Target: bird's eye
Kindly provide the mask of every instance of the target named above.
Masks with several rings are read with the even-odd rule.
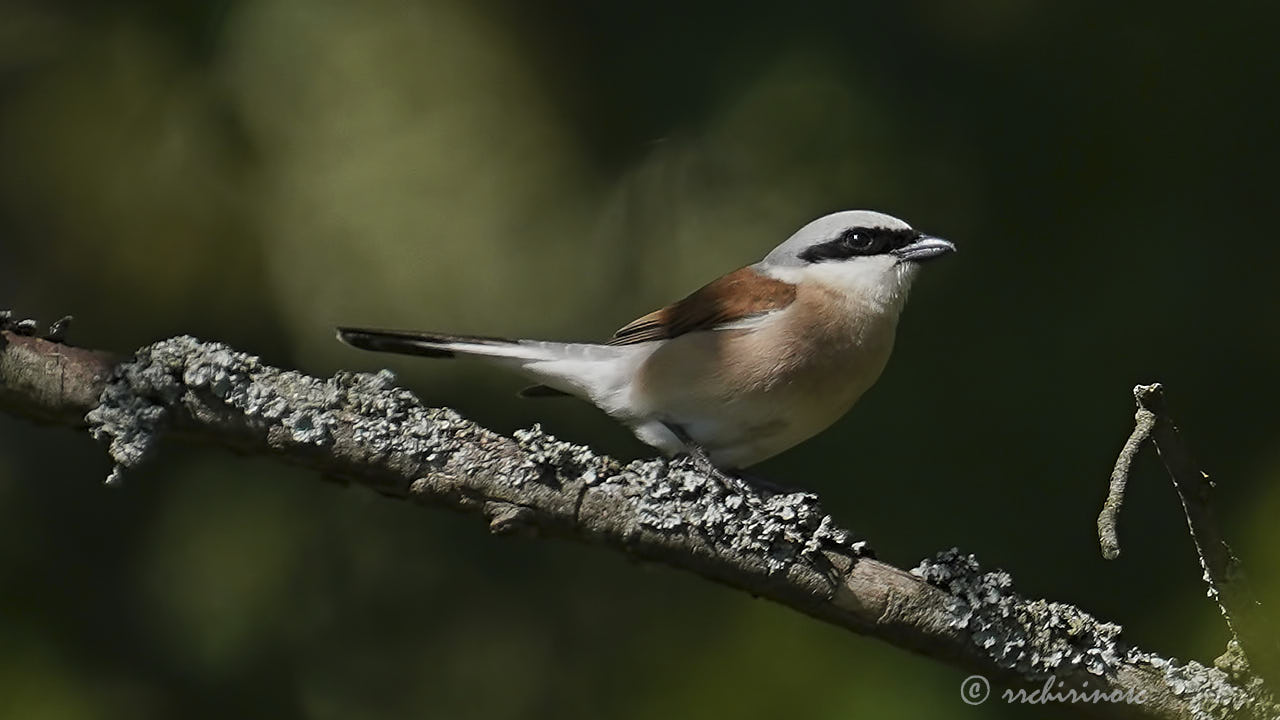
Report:
[[[870,232],[859,230],[851,230],[845,232],[843,239],[844,243],[856,254],[862,255],[875,254],[882,248],[878,247],[883,244],[878,236]]]
[[[852,258],[881,255],[889,249],[891,243],[896,241],[896,236],[882,228],[870,228],[861,227],[844,229],[837,235],[809,247],[797,254],[800,260],[807,263],[814,263],[843,260]]]

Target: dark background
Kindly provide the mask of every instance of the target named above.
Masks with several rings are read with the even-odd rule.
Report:
[[[1124,556],[1108,564],[1098,554],[1094,525],[1114,456],[1131,428],[1133,384],[1161,380],[1197,457],[1220,484],[1219,507],[1226,532],[1272,605],[1280,604],[1280,489],[1276,220],[1278,5],[914,0],[900,3],[628,2],[51,2],[0,2],[0,306],[47,321],[74,314],[73,342],[122,352],[183,331],[314,373],[390,366],[430,404],[447,404],[504,433],[537,421],[558,435],[631,458],[650,452],[586,406],[517,401],[520,379],[474,367],[361,354],[332,341],[332,325],[349,323],[590,340],[764,253],[809,219],[837,209],[878,208],[955,242],[961,251],[921,274],[886,375],[849,416],[818,438],[761,466],[763,474],[821,492],[828,509],[898,565],[955,545],[1013,573],[1021,592],[1074,603],[1125,626],[1128,639],[1166,655],[1210,661],[1225,645],[1224,625],[1205,593],[1177,499],[1153,456],[1139,461],[1121,527]],[[17,718],[272,717],[276,718],[781,716],[824,718],[1043,717],[1045,708],[967,707],[958,698],[963,673],[677,572],[571,544],[491,538],[476,519],[390,501],[271,462],[175,445],[117,489],[103,488],[107,457],[85,434],[0,418],[0,716]]]

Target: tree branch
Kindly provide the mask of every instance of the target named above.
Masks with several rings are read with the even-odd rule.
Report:
[[[987,676],[1008,685],[1062,681],[1063,687],[1114,693],[1139,702],[1094,702],[1079,709],[1116,717],[1182,718],[1275,717],[1279,711],[1256,678],[1231,676],[1218,669],[1163,658],[1125,643],[1118,625],[1101,622],[1074,606],[1019,597],[1007,573],[982,571],[974,559],[951,549],[907,571],[876,560],[823,510],[814,494],[734,494],[684,460],[647,460],[623,465],[583,446],[562,442],[535,428],[506,437],[477,426],[451,410],[424,407],[411,392],[394,387],[392,375],[341,372],[326,380],[274,368],[223,345],[178,336],[141,349],[131,360],[113,366],[111,356],[0,331],[0,410],[75,426],[88,425],[93,435],[109,444],[113,481],[146,459],[164,434],[271,456],[361,484],[387,495],[484,515],[492,532],[536,534],[607,546],[626,554],[661,562],[793,608],[818,619]]]
[[[1179,496],[1209,589],[1209,596],[1215,600],[1248,666],[1272,687],[1280,686],[1280,646],[1274,629],[1251,589],[1239,562],[1224,539],[1213,514],[1209,496],[1214,484],[1194,463],[1167,411],[1162,385],[1156,384],[1135,386],[1133,393],[1137,406],[1134,431],[1121,452],[1112,475],[1109,493],[1098,522],[1103,555],[1111,560],[1120,554],[1115,521],[1121,507],[1132,458],[1148,439],[1153,443]]]

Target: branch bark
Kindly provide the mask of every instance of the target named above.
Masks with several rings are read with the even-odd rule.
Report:
[[[357,483],[389,496],[483,515],[492,532],[542,535],[607,546],[626,554],[663,563],[782,604],[818,619],[987,676],[998,686],[1073,688],[1131,700],[1080,704],[1080,710],[1113,717],[1180,718],[1275,717],[1280,713],[1259,679],[1161,657],[1124,642],[1119,625],[1102,622],[1070,604],[1027,599],[1014,592],[1008,573],[983,571],[973,557],[950,549],[908,571],[877,560],[806,493],[734,493],[684,460],[647,460],[624,465],[581,446],[560,441],[535,428],[506,437],[477,426],[449,409],[426,408],[410,391],[394,387],[391,373],[339,373],[327,380],[275,368],[223,345],[178,336],[141,349],[128,361],[5,330],[0,333],[0,411],[88,429],[110,447],[113,481],[146,460],[164,434],[266,455]]]

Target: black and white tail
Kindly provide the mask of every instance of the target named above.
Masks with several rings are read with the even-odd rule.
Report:
[[[628,390],[637,365],[650,352],[642,346],[614,346],[586,343],[571,343],[442,334],[436,333],[342,327],[337,330],[337,339],[354,347],[366,350],[437,358],[472,357],[511,369],[541,384],[523,392],[528,396],[543,396],[564,393],[582,397],[602,407],[608,407],[618,394]]]

